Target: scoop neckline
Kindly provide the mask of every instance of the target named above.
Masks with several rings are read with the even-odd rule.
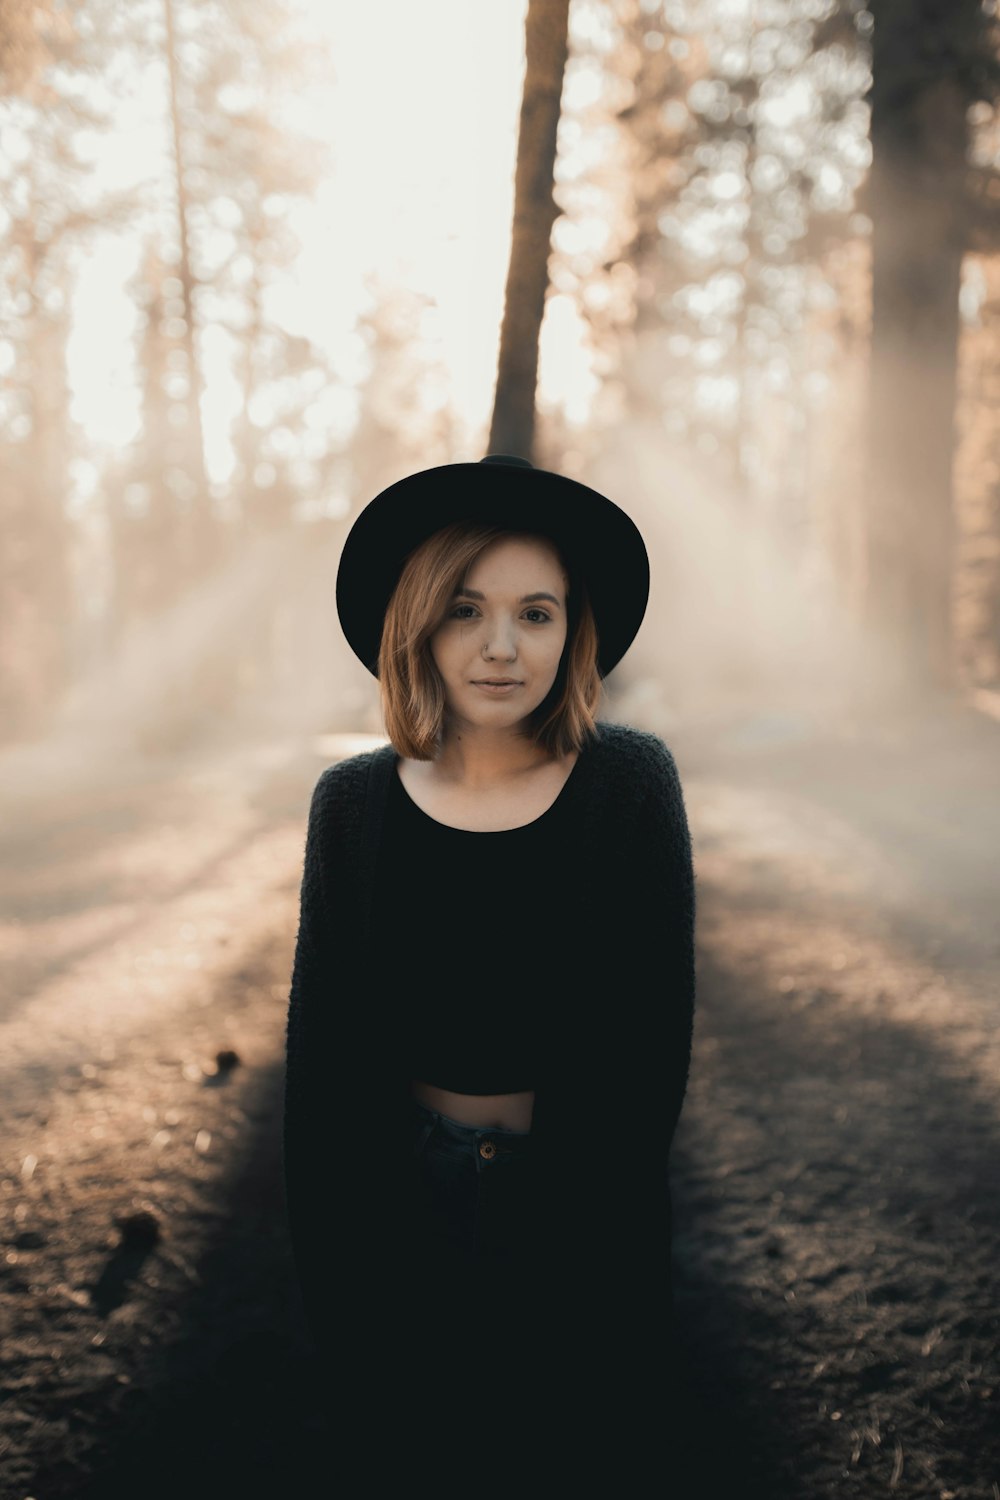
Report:
[[[399,754],[394,757],[392,770],[395,783],[400,793],[419,818],[446,832],[477,837],[501,834],[518,834],[537,827],[568,799],[567,795],[575,779],[585,752],[585,748],[580,750],[569,774],[553,801],[535,818],[526,823],[507,828],[490,830],[470,829],[444,823],[430,815],[415,802],[405,787],[399,774]]]

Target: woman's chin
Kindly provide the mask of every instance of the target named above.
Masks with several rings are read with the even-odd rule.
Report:
[[[506,728],[513,729],[527,724],[533,709],[525,709],[523,704],[515,705],[509,700],[497,701],[474,704],[463,703],[460,709],[451,711],[450,721],[454,728],[467,730],[471,728],[494,729]]]

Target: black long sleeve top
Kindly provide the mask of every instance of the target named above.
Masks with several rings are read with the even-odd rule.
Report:
[[[410,798],[394,768],[390,778],[376,867],[372,944],[379,955],[378,982],[392,1004],[386,1039],[411,1077],[460,1093],[497,1094],[533,1090],[551,1055],[557,999],[567,980],[566,935],[570,930],[573,872],[564,866],[565,823],[573,816],[576,765],[558,795],[544,814],[520,826],[498,831],[473,831],[449,826],[428,815]]]
[[[658,1304],[669,1314],[671,1216],[667,1164],[689,1074],[695,991],[694,939],[695,895],[691,844],[680,780],[673,755],[658,735],[600,721],[560,796],[545,870],[559,864],[551,880],[528,868],[511,914],[548,937],[544,1011],[550,1046],[524,1061],[533,1088],[532,1151],[546,1186],[537,1230],[540,1265],[550,1267],[549,1307],[596,1327],[603,1315],[619,1323],[629,1312],[654,1328]],[[406,912],[420,905],[424,875],[416,839],[410,861],[400,826],[385,814],[394,789],[396,754],[388,743],[326,767],[315,785],[310,805],[287,1025],[284,1134],[285,1189],[290,1235],[306,1313],[316,1343],[362,1341],[370,1349],[393,1334],[392,1288],[405,1285],[398,1263],[398,1206],[413,1055],[398,1046],[399,965],[386,959],[393,934],[406,931]],[[418,950],[407,954],[415,1000],[429,1005],[453,956],[454,929],[446,922],[426,927]],[[512,994],[526,974],[523,959],[507,949],[466,976],[468,997]],[[488,936],[496,890],[485,862],[476,876],[485,914],[475,936]],[[447,1059],[447,1086],[460,1085],[473,1061],[472,1052]],[[515,843],[522,830],[466,837]],[[513,1058],[503,1058],[504,1077],[519,1083]],[[477,1036],[475,1067],[487,1066]]]

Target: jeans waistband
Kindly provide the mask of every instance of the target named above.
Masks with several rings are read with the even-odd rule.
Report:
[[[457,1144],[471,1147],[485,1158],[503,1154],[524,1154],[530,1149],[531,1132],[516,1131],[505,1127],[485,1127],[466,1124],[425,1106],[415,1099],[411,1099],[410,1103],[415,1119],[424,1123],[434,1123],[439,1133]]]

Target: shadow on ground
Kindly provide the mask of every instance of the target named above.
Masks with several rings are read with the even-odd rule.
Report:
[[[40,1464],[27,1493],[49,1500],[110,1500],[170,1498],[283,1496],[295,1494],[322,1456],[322,1419],[315,1400],[314,1358],[302,1325],[285,1225],[281,1162],[282,1069],[276,1066],[265,1074],[249,1117],[253,1122],[242,1167],[229,1185],[225,1226],[198,1263],[200,1283],[187,1294],[183,1335],[147,1352],[125,1388],[75,1397],[74,1406],[100,1435],[86,1457],[86,1475],[78,1463],[56,1458]]]
[[[53,1500],[204,1500],[238,1496],[242,1500],[315,1494],[319,1485],[337,1485],[338,1470],[332,1434],[320,1405],[317,1361],[304,1330],[285,1227],[280,1146],[281,1068],[266,1073],[249,1117],[254,1121],[241,1169],[229,1185],[226,1225],[197,1264],[201,1282],[186,1293],[182,1335],[146,1353],[127,1386],[74,1394],[73,1409],[97,1436],[82,1463],[54,1455],[39,1465],[25,1493]],[[703,1269],[687,1287],[687,1306],[695,1321],[681,1332],[699,1356],[681,1380],[679,1406],[664,1417],[660,1450],[664,1483],[688,1475],[700,1500],[735,1494],[781,1498],[760,1455],[759,1411],[750,1416],[740,1349],[778,1334],[758,1326],[752,1339],[740,1330],[748,1310],[714,1287]],[[699,1306],[711,1307],[713,1325],[728,1332],[713,1364],[695,1323]],[[532,1476],[525,1474],[517,1489],[532,1494]],[[387,1412],[386,1442],[391,1444],[395,1423]],[[448,1424],[442,1423],[441,1443],[448,1444]],[[773,1422],[780,1427],[781,1412],[772,1405]],[[534,1492],[550,1492],[548,1480]]]

